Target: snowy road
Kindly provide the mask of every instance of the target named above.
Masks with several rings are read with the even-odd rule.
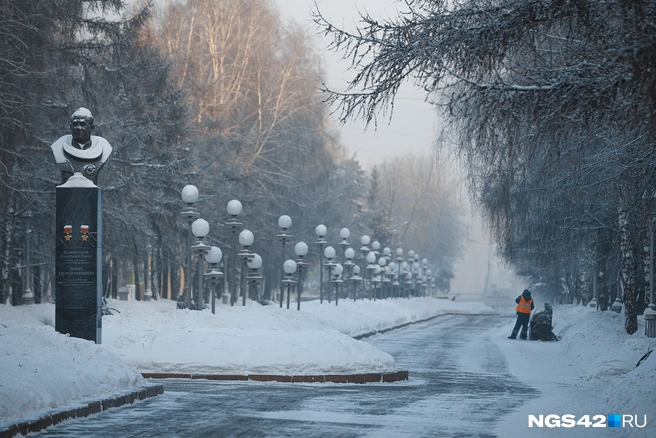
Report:
[[[202,381],[164,380],[165,392],[162,396],[79,420],[68,421],[34,436],[99,437],[159,437],[163,436],[226,437],[311,437],[491,437],[495,420],[537,394],[510,376],[505,358],[495,345],[487,339],[487,333],[509,323],[509,317],[489,316],[444,316],[422,324],[415,325],[369,338],[368,342],[393,355],[399,368],[410,370],[410,381],[388,384],[345,385],[339,384],[226,383]]]

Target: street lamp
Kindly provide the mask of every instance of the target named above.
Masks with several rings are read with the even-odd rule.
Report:
[[[387,259],[384,257],[380,257],[377,262],[378,264],[381,268],[381,270],[385,267],[387,263]],[[384,298],[385,292],[384,284],[385,277],[383,273],[382,283],[381,281],[381,298]]]
[[[237,229],[243,224],[238,221],[237,217],[242,211],[242,205],[240,201],[236,200],[230,200],[227,205],[227,209],[228,213],[231,217],[225,225],[231,230],[231,246],[230,269],[230,281],[229,285],[230,289],[230,305],[233,306],[237,300],[235,278],[236,243],[237,239]]]
[[[389,247],[385,247],[382,252],[382,254],[385,258],[389,260],[391,257],[391,250]]]
[[[336,265],[332,260],[336,255],[336,251],[331,245],[325,248],[323,255],[326,259],[325,265],[328,270],[329,278],[329,283],[332,277],[332,272]],[[331,302],[330,286],[329,284],[328,298],[328,302]]]
[[[298,270],[297,298],[297,310],[300,311],[302,288],[302,284],[303,280],[302,276],[303,270],[307,265],[307,264],[303,259],[306,255],[308,251],[308,246],[305,242],[301,241],[296,244],[294,249],[296,254],[298,258],[296,262]]]
[[[359,276],[361,269],[358,265],[354,265],[353,268],[353,275],[350,279],[353,285],[353,299],[354,303],[356,301],[357,291],[357,283],[361,282],[363,278]]]
[[[285,250],[286,242],[290,240],[291,237],[292,236],[286,233],[287,229],[292,225],[292,219],[287,215],[281,215],[278,220],[279,227],[281,228],[281,232],[277,236],[279,240],[282,244],[282,255],[281,260],[284,261],[285,259]],[[284,278],[284,268],[281,272],[281,293],[282,293],[283,285],[282,281]],[[283,305],[283,299],[281,294],[280,305],[281,309]]]
[[[410,250],[409,252],[408,250],[407,268],[408,272],[412,275],[414,272],[415,255],[415,251],[414,250]],[[408,287],[408,296],[410,296],[411,292],[414,294],[414,291],[411,286],[409,289]]]
[[[237,256],[242,262],[241,273],[240,287],[240,291],[242,294],[242,305],[245,306],[246,304],[246,294],[244,283],[244,273],[247,262],[253,259],[253,254],[249,248],[254,242],[254,237],[253,233],[249,230],[244,230],[238,235],[239,243],[243,246]]]
[[[343,271],[343,267],[341,264],[337,263],[334,268],[333,275],[333,283],[335,286],[335,301],[336,307],[338,304],[339,292],[339,288],[343,281],[340,277],[341,276]]]
[[[180,216],[187,221],[188,226],[187,235],[187,272],[185,272],[185,281],[183,294],[185,298],[186,308],[191,309],[191,288],[192,254],[191,245],[192,247],[192,232],[191,227],[193,222],[200,217],[200,213],[192,205],[197,201],[199,196],[198,189],[193,185],[185,185],[181,192],[181,197],[185,205],[184,210],[180,212]]]
[[[344,279],[347,282],[350,278],[351,274],[351,270],[356,266],[354,262],[352,260],[355,256],[355,250],[352,248],[348,248],[344,251],[344,255],[346,259],[347,260],[343,263],[344,269],[345,267],[347,273]]]
[[[348,240],[347,240],[350,236],[350,231],[346,228],[342,228],[339,233],[342,240],[339,243],[340,248],[341,246],[342,254],[341,263],[343,264],[345,261],[345,252],[346,250],[349,246]]]
[[[328,243],[324,238],[325,234],[326,236],[327,229],[325,225],[321,224],[315,228],[315,233],[318,237],[316,243],[318,247],[319,251],[319,255],[320,261],[319,265],[320,271],[320,303],[324,302],[323,301],[323,258],[324,246]]]
[[[427,269],[426,272],[428,292],[428,294],[431,298],[433,296],[432,283],[433,280],[432,275],[432,271],[429,269]]]
[[[396,272],[397,268],[396,266],[396,262],[392,260],[387,265],[390,271],[391,291],[391,297],[394,298],[396,297]]]
[[[383,268],[383,299],[387,299],[387,298],[392,296],[392,289],[391,285],[394,274],[389,264]]]
[[[259,291],[259,287],[262,277],[259,273],[259,269],[261,268],[262,264],[262,258],[256,253],[251,254],[253,257],[247,263],[247,265],[250,269],[247,278],[249,293],[249,297],[257,296],[258,302],[260,296]],[[253,294],[250,290],[254,287],[258,292],[257,294]]]
[[[209,232],[209,224],[206,220],[199,218],[192,223],[192,232],[198,241],[192,248],[193,253],[198,256],[199,261],[198,268],[198,298],[196,302],[196,310],[202,311],[203,307],[202,299],[203,289],[203,276],[204,271],[203,266],[203,257],[209,252],[210,247],[203,242],[204,237],[206,237]]]
[[[379,241],[375,240],[377,241],[372,242],[371,246],[373,251],[377,257],[381,254],[380,253],[378,250],[379,250],[381,245],[380,245]]]
[[[410,288],[412,285],[412,273],[408,271],[408,272],[405,273],[405,283],[407,292],[406,294],[406,298],[410,299]]]
[[[413,265],[414,287],[416,296],[420,296],[419,295],[417,288],[417,277],[418,277],[420,273],[419,254],[415,252]]]
[[[394,283],[397,287],[398,286],[402,286],[401,283],[398,281],[402,281],[401,276],[402,263],[404,262],[403,255],[403,249],[401,248],[397,248],[395,252],[396,256],[396,263],[397,267],[396,280]],[[398,296],[402,296],[403,291],[403,287],[400,287]]]
[[[360,238],[361,246],[360,251],[362,255],[362,258],[365,259],[370,249],[368,246],[370,242],[370,238],[368,235],[364,235]]]
[[[283,270],[286,274],[284,279],[282,280],[282,284],[287,290],[287,308],[289,310],[291,289],[296,282],[293,276],[297,269],[297,265],[295,261],[290,259],[284,262],[283,266]],[[284,291],[282,291],[281,300],[282,301],[284,297]]]
[[[367,254],[366,258],[367,264],[366,268],[369,272],[369,300],[373,299],[372,298],[372,292],[373,272],[375,271],[375,267],[374,263],[376,262],[376,256],[373,251],[371,251]]]
[[[372,281],[374,286],[374,290],[373,297],[374,301],[376,301],[378,286],[379,283],[381,283],[381,279],[380,275],[382,271],[382,268],[377,264],[374,265],[373,276]]]
[[[205,259],[210,266],[209,270],[204,275],[212,287],[211,308],[212,313],[215,314],[215,303],[217,291],[216,290],[216,286],[223,277],[224,275],[217,267],[222,258],[222,251],[217,246],[212,246],[205,256]]]

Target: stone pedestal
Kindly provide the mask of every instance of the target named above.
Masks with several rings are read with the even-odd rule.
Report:
[[[55,284],[56,298],[55,330],[64,334],[101,343],[102,271],[102,208],[101,189],[85,178],[76,174],[66,183],[56,188],[56,280]]]

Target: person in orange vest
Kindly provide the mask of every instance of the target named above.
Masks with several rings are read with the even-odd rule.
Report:
[[[530,316],[531,311],[534,309],[534,303],[529,290],[525,289],[522,294],[515,301],[517,304],[516,310],[517,314],[517,319],[511,335],[507,338],[511,339],[515,339],[521,327],[520,339],[527,340],[527,333]]]

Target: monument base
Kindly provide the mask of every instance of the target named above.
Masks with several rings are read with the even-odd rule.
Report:
[[[101,344],[102,316],[102,204],[101,189],[81,175],[76,174],[66,183],[56,188],[56,205],[55,300],[56,304],[55,317],[55,331]]]

